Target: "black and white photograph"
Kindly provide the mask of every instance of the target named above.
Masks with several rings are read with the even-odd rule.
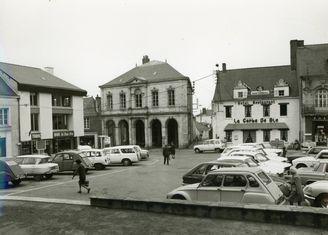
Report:
[[[58,234],[213,234],[328,235],[328,2],[323,0],[45,0],[0,0],[0,234],[13,235]]]

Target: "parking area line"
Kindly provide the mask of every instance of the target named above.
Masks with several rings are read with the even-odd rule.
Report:
[[[33,188],[25,190],[22,190],[18,192],[15,192],[7,194],[6,196],[10,196],[23,193],[34,191],[46,188],[52,187],[69,183],[76,182],[76,180],[69,180],[67,181],[61,182],[53,184],[40,187]],[[118,171],[112,172],[110,172],[93,176],[88,177],[88,179],[91,179],[104,176],[107,175],[123,172],[129,170],[127,169],[123,169]]]
[[[155,164],[160,160],[156,160],[154,161],[149,164],[145,164],[146,166],[150,166]]]

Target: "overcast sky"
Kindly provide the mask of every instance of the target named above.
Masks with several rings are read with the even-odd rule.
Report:
[[[98,86],[111,80],[130,69],[141,64],[142,55],[149,55],[151,60],[166,61],[181,73],[189,77],[192,81],[213,73],[216,63],[227,63],[227,69],[237,68],[256,67],[289,64],[289,40],[294,39],[302,39],[307,44],[328,43],[328,1],[324,0],[212,0],[50,0],[0,0],[0,61],[37,67],[51,66],[55,68],[55,75],[88,91],[89,95],[101,94]],[[212,76],[196,83],[194,102],[198,99],[201,107],[210,107],[215,87],[215,78]]]

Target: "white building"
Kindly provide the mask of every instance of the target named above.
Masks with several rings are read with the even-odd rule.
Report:
[[[247,142],[269,142],[277,139],[292,142],[299,138],[299,98],[298,85],[295,73],[290,66],[280,66],[227,70],[224,63],[222,71],[218,71],[218,76],[215,94],[212,102],[215,115],[213,122],[213,136],[224,138],[229,142],[233,144],[237,144]]]
[[[18,96],[4,81],[0,79],[0,157],[13,156],[18,154],[19,133],[18,116]]]
[[[18,112],[19,120],[19,128],[20,154],[36,153],[38,149],[45,148],[45,152],[52,153],[65,149],[70,149],[75,147],[79,141],[79,137],[84,135],[83,116],[83,97],[87,92],[53,75],[53,68],[47,67],[47,71],[37,68],[11,64],[5,63],[0,63],[0,77],[19,96]]]
[[[130,70],[109,82],[101,86],[102,121],[103,133],[111,138],[112,145],[117,145],[136,144],[147,147],[161,147],[165,144],[169,144],[174,143],[175,146],[184,147],[188,146],[192,137],[192,90],[189,78],[181,74],[166,62],[156,61],[149,61],[148,56],[143,56],[143,64]]]

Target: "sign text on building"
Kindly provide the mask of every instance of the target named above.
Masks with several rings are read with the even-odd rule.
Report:
[[[67,137],[74,137],[74,131],[56,131],[58,132],[53,132],[53,136],[54,138]]]

